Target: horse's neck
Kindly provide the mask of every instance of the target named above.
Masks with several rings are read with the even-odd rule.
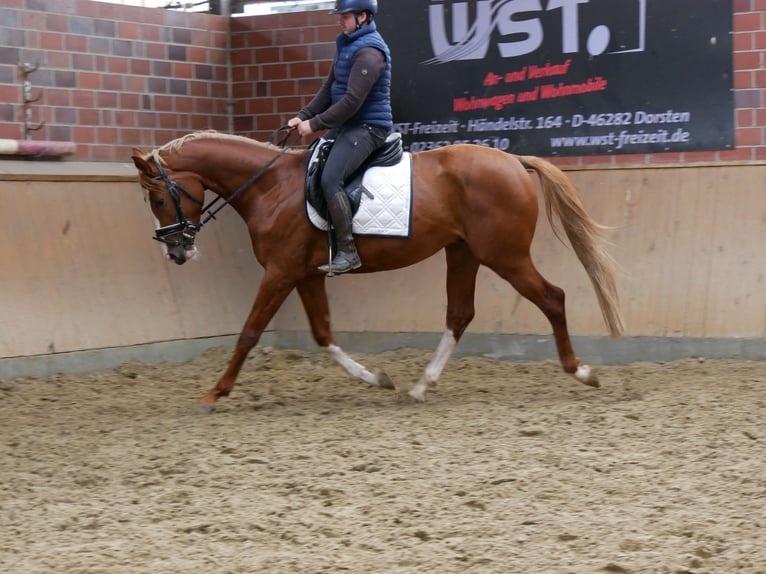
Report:
[[[191,146],[192,142],[187,143],[188,153],[179,155],[179,169],[191,171],[202,177],[210,186],[211,190],[219,194],[225,199],[252,178],[261,173],[277,153],[264,147],[254,146],[247,148],[236,142],[221,141],[213,144]]]

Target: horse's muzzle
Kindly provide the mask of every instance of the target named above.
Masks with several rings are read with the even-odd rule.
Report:
[[[180,245],[178,246],[168,247],[166,254],[168,259],[178,265],[182,265],[193,258],[196,254],[196,247],[193,245]]]
[[[196,254],[195,240],[199,225],[185,221],[156,229],[154,239],[164,245],[167,257],[178,265],[182,265]],[[179,237],[178,239],[171,238],[174,236]]]
[[[163,250],[167,258],[180,266],[195,256],[196,252],[195,242],[197,227],[192,224],[177,224],[157,229],[153,239],[163,244]],[[176,239],[171,236],[180,237]]]

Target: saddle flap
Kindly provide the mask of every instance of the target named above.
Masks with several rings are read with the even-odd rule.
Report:
[[[321,188],[321,180],[322,168],[331,150],[334,140],[330,140],[322,138],[318,138],[313,145],[313,151],[308,162],[304,186],[306,201],[315,208],[320,215],[326,219],[328,215],[328,210],[326,201]]]

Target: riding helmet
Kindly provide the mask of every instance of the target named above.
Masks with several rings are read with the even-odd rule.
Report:
[[[377,0],[336,0],[335,7],[330,13],[331,15],[342,14],[350,12],[359,13],[365,11],[369,12],[373,16],[375,16],[377,12]]]

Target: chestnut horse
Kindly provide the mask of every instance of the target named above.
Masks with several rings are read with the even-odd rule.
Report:
[[[467,144],[461,144],[412,154],[411,234],[409,238],[358,237],[356,241],[363,266],[354,272],[371,273],[410,266],[444,249],[447,263],[447,298],[446,329],[429,365],[409,394],[415,401],[422,401],[429,386],[436,383],[454,348],[474,316],[475,281],[480,264],[489,267],[544,313],[552,327],[562,368],[585,385],[598,386],[596,374],[576,357],[568,334],[563,290],[545,280],[534,265],[529,251],[538,218],[537,190],[527,170],[534,170],[539,177],[549,223],[556,230],[552,212],[558,217],[575,253],[589,275],[606,324],[613,338],[622,333],[612,261],[605,249],[604,229],[585,212],[574,185],[561,170],[540,157],[510,155],[499,150]],[[334,341],[325,284],[326,275],[317,268],[328,260],[327,234],[312,227],[305,214],[304,179],[310,152],[304,148],[284,148],[242,137],[208,131],[189,134],[148,153],[134,148],[132,158],[139,171],[139,180],[157,223],[155,239],[161,240],[167,258],[180,265],[196,255],[195,234],[210,219],[209,206],[203,206],[205,190],[211,190],[242,217],[248,227],[254,253],[264,272],[255,300],[238,339],[230,363],[216,385],[201,398],[200,410],[213,411],[218,398],[229,395],[244,361],[287,296],[297,288],[316,343],[352,376],[371,385],[394,388],[386,373],[373,374],[349,357]]]

